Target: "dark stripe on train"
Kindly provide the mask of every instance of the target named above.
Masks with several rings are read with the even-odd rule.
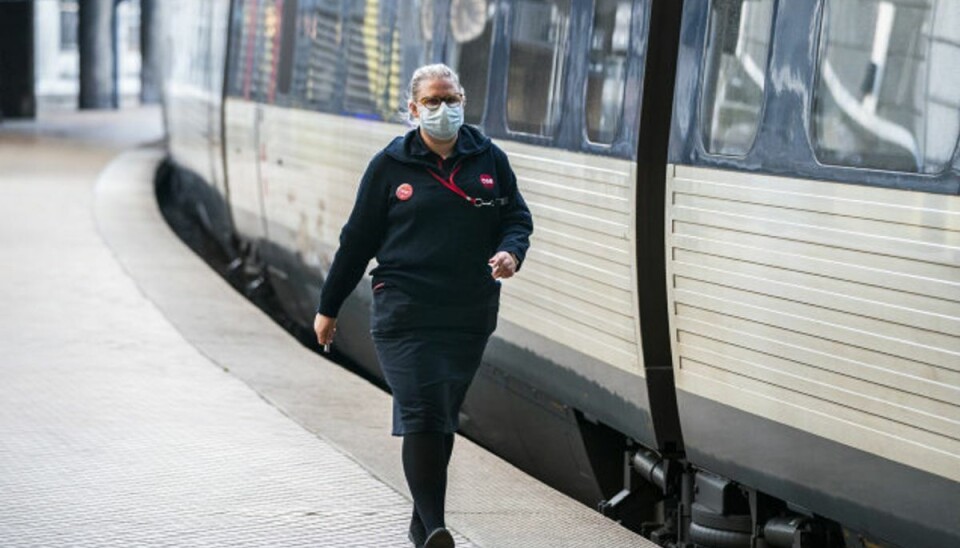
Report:
[[[645,79],[648,83],[643,96],[637,153],[636,214],[636,240],[638,308],[645,379],[657,443],[647,445],[669,458],[682,458],[684,441],[678,417],[668,316],[664,221],[665,186],[671,110],[677,66],[676,61],[683,1],[661,1],[652,3],[649,29],[647,60]]]

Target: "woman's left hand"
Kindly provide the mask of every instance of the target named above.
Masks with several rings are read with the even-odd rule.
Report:
[[[503,251],[498,251],[488,262],[492,270],[492,275],[494,279],[504,279],[512,277],[516,271],[517,265],[516,261],[510,253]]]

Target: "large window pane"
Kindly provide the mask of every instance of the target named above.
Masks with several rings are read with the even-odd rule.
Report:
[[[943,170],[953,154],[960,130],[960,11],[955,0],[919,0],[909,3],[880,0],[830,0],[826,4],[818,85],[814,100],[813,134],[816,154],[823,163],[921,173],[935,173]]]
[[[512,10],[507,108],[508,125],[512,131],[543,135],[552,135],[559,120],[561,109],[562,86],[568,38],[570,5],[568,0],[519,0],[513,4]]]
[[[272,100],[275,89],[275,74],[279,55],[282,15],[277,0],[237,0],[232,31],[228,94],[259,102]]]
[[[255,55],[256,32],[255,27],[258,11],[258,3],[254,0],[235,0],[233,19],[231,26],[231,48],[229,55],[228,94],[237,97],[249,98],[249,75],[252,69]]]
[[[272,101],[275,90],[275,75],[279,60],[282,14],[278,0],[261,0],[262,17],[257,27],[257,42],[256,49],[258,53],[250,83],[250,98],[260,102]]]
[[[400,92],[398,99],[397,109],[398,113],[397,121],[408,121],[408,92],[410,80],[415,70],[421,66],[431,63],[433,44],[433,20],[434,0],[409,0],[402,3],[397,15],[397,31],[400,42],[400,76],[398,80]]]
[[[448,57],[451,66],[458,74],[466,95],[465,114],[466,122],[475,124],[480,122],[485,108],[495,3],[486,0],[453,0],[451,4],[450,21],[450,49]]]
[[[586,120],[588,138],[591,142],[610,144],[614,140],[623,112],[624,89],[626,76],[626,62],[629,45],[632,11],[632,0],[596,0],[590,47],[587,86],[586,93]]]
[[[296,103],[315,110],[330,110],[334,99],[340,48],[342,37],[340,21],[340,0],[300,0],[300,21],[297,26],[297,36],[294,57],[294,67],[291,86],[291,95]]]
[[[346,83],[343,110],[347,113],[377,117],[376,98],[377,70],[381,52],[377,42],[378,34],[378,19],[376,11],[376,2],[368,2],[364,0],[355,0],[348,3],[349,16],[345,23],[346,41]]]
[[[347,29],[346,82],[344,111],[354,115],[386,120],[398,120],[402,93],[406,85],[404,65],[404,40],[408,40],[411,35],[403,33],[411,21],[401,15],[401,6],[394,2],[358,1],[349,2],[351,16]]]
[[[296,29],[298,24],[298,0],[285,0],[282,5],[282,30],[276,89],[277,95],[289,95],[292,84],[293,66],[293,60],[297,35]]]
[[[293,101],[312,109],[393,121],[399,121],[406,110],[405,89],[413,70],[425,62],[428,41],[421,29],[422,16],[419,2],[411,0],[409,4],[396,2],[321,0],[301,0],[300,20],[296,27],[298,32],[291,94]]]
[[[705,147],[709,153],[736,155],[743,155],[748,151],[756,135],[762,104],[774,4],[774,0],[715,0],[711,5],[709,26],[706,44],[706,61],[703,79],[702,120]]]

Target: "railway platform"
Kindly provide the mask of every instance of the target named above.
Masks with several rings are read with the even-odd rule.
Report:
[[[160,216],[153,194],[152,175],[162,156],[160,111],[147,108],[108,113],[51,115],[34,122],[0,123],[0,303],[0,544],[6,547],[67,546],[270,546],[405,547],[410,504],[401,466],[399,439],[389,436],[390,398],[385,392],[303,347],[234,290],[176,238]],[[528,476],[462,437],[456,442],[448,498],[448,522],[460,547],[642,547],[655,545]]]

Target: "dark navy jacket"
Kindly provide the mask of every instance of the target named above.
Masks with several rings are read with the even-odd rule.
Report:
[[[531,215],[517,187],[515,176],[504,153],[477,129],[463,125],[452,155],[444,160],[428,149],[416,129],[398,137],[372,159],[360,183],[354,208],[340,235],[340,245],[323,286],[318,312],[329,317],[336,317],[343,302],[361,278],[371,258],[375,256],[379,265],[372,272],[374,287],[395,287],[419,303],[443,305],[466,305],[488,301],[498,295],[499,283],[493,279],[487,262],[498,250],[514,253],[522,265],[533,228]],[[450,177],[468,196],[489,202],[500,200],[496,205],[476,207],[437,180]]]

